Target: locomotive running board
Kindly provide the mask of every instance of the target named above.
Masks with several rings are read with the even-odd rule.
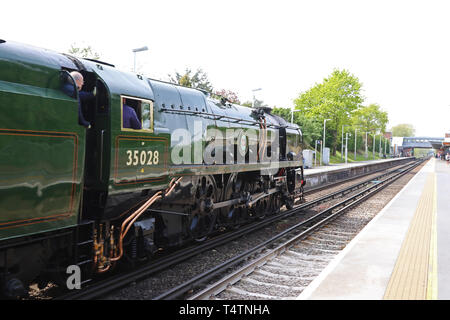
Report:
[[[229,206],[236,205],[244,205],[250,208],[258,201],[275,193],[280,191],[278,187],[267,190],[267,192],[262,192],[255,194],[251,195],[247,197],[245,195],[239,198],[232,199],[225,201],[214,203],[212,207],[212,210],[218,209]],[[147,210],[153,213],[173,215],[187,216],[190,214],[180,212],[164,210],[152,209]]]
[[[251,195],[250,197],[246,197],[244,196],[240,198],[233,199],[221,202],[215,203],[213,205],[213,209],[218,209],[224,207],[240,204],[244,204],[248,207],[252,207],[256,202],[279,191],[279,189],[277,188],[273,188],[266,191],[268,192],[263,192]]]
[[[147,211],[149,211],[153,213],[163,214],[174,215],[184,216],[188,216],[189,214],[181,212],[172,211],[164,210],[155,209],[151,209]]]

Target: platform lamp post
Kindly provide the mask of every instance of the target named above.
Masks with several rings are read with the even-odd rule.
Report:
[[[381,128],[375,128],[374,134],[373,149],[373,158],[375,161],[375,147],[377,132],[376,134],[377,130],[380,130],[380,136],[381,134]]]
[[[349,134],[350,136],[352,135],[347,132],[346,135],[346,139],[345,154],[345,164],[347,164],[348,154],[348,138]]]
[[[371,132],[365,132],[366,137],[365,138],[365,158],[367,161],[368,157],[368,136],[367,134]]]
[[[299,112],[303,110],[297,110],[291,109],[291,124],[293,124],[293,116],[294,112]]]
[[[344,127],[348,126],[350,125],[342,125],[342,129],[341,144],[341,162],[343,159],[343,155],[344,151],[343,153],[344,137]]]
[[[323,154],[325,146],[325,140],[326,136],[325,138],[326,130],[326,121],[330,120],[332,119],[324,119],[324,126],[323,137],[322,150],[322,154],[321,158],[320,165],[322,165],[323,159],[324,154]]]
[[[354,159],[356,162],[356,158],[357,142],[357,130],[355,127],[355,139],[354,154]]]
[[[379,156],[381,159],[382,155],[381,149],[382,145],[382,139],[383,135],[380,131],[380,135],[379,150]]]
[[[143,47],[134,49],[132,49],[132,51],[134,54],[134,65],[133,72],[136,72],[136,53],[138,52],[147,51],[148,49],[148,47],[146,46]]]
[[[260,91],[263,89],[261,88],[256,88],[258,89],[254,89],[252,90],[253,94],[252,107],[253,108],[254,108],[255,100],[255,93],[256,91]]]
[[[373,160],[375,160],[375,143],[376,135],[376,131],[374,132],[373,147]]]

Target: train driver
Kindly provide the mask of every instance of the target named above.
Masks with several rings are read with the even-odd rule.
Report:
[[[84,83],[84,79],[81,73],[73,70],[70,74],[74,80],[78,90],[78,102],[79,106],[78,110],[79,118],[79,124],[84,126],[89,129],[91,126],[89,122],[85,120],[82,110],[82,104],[90,100],[95,98],[96,91],[94,87],[93,93],[84,91],[80,91]],[[68,96],[74,97],[74,88],[73,83],[71,78],[69,77],[67,82],[64,85],[62,89]]]
[[[135,109],[128,105],[129,104],[127,100],[124,97],[123,102],[123,128],[141,129],[142,128],[141,123],[138,117],[137,116]]]

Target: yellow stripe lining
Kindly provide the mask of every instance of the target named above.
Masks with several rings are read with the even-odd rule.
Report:
[[[436,179],[434,173],[430,173],[427,178],[422,194],[419,200],[417,208],[404,240],[392,274],[385,292],[384,299],[420,300],[427,299],[435,299],[437,296],[437,276],[436,225]]]

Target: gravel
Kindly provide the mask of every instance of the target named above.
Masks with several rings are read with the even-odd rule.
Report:
[[[283,255],[276,258],[260,268],[219,295],[216,299],[292,299],[299,295],[304,288],[320,273],[333,258],[395,195],[412,177],[422,167],[419,166],[366,201],[346,213],[303,241],[295,245]],[[222,246],[201,254],[158,274],[111,293],[103,298],[110,300],[124,300],[128,299],[143,300],[154,298],[171,288],[183,283],[240,253],[244,252],[292,225],[317,213],[317,212],[331,205],[327,203],[299,215],[279,221],[270,226]],[[307,196],[307,201],[331,192],[356,183],[352,181],[329,189],[312,194]],[[357,179],[363,181],[371,177]]]

